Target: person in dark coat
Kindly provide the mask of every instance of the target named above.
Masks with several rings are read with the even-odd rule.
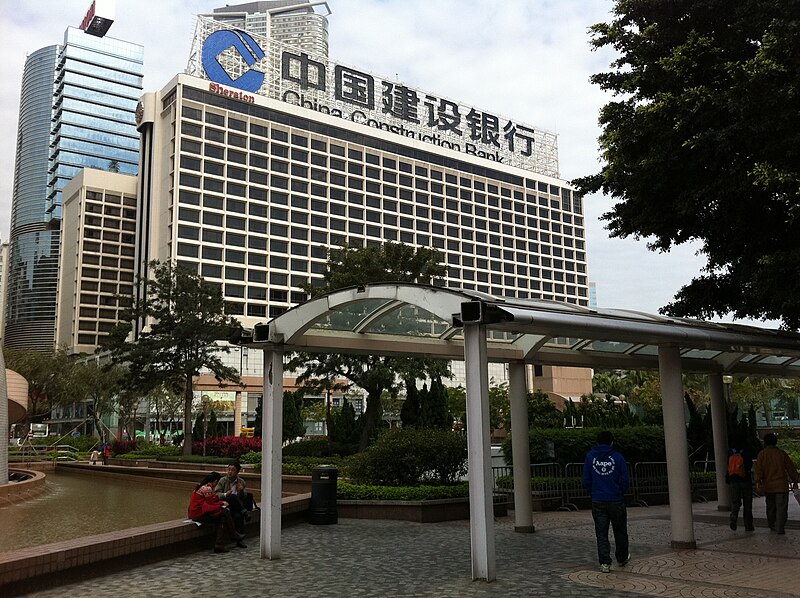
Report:
[[[590,450],[585,459],[583,471],[583,483],[592,500],[592,514],[594,522],[600,571],[604,573],[610,572],[611,560],[609,537],[609,526],[613,529],[615,544],[615,555],[619,566],[624,566],[630,558],[627,525],[627,515],[624,495],[629,486],[629,475],[627,465],[623,456],[613,448],[614,437],[610,431],[602,431],[598,436],[596,445]]]

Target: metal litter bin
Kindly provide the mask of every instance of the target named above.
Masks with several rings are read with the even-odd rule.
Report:
[[[337,491],[338,469],[333,466],[318,466],[312,469],[311,502],[309,517],[310,523],[317,525],[334,524],[338,523],[337,500]]]

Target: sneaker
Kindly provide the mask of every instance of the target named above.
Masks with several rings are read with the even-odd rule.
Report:
[[[610,564],[601,564],[600,567],[600,572],[603,573],[610,573]]]
[[[623,560],[622,561],[618,561],[618,565],[621,567],[626,565],[629,561],[631,557],[630,553],[628,553],[627,557]]]
[[[730,522],[730,529],[735,531],[737,528],[737,521],[733,519],[731,519]]]
[[[755,530],[754,526],[750,525],[752,526],[747,526],[745,527],[745,531],[750,532],[754,532]]]

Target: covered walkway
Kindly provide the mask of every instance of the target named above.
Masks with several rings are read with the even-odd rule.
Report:
[[[474,292],[408,284],[381,284],[338,291],[302,304],[254,329],[250,347],[263,349],[265,357],[263,432],[274,441],[263,446],[261,545],[261,558],[276,559],[281,556],[280,497],[283,357],[291,351],[383,354],[387,355],[420,354],[466,362],[468,442],[470,481],[470,552],[473,579],[496,579],[496,555],[490,462],[487,362],[509,363],[515,490],[515,532],[534,532],[530,503],[526,395],[526,364],[659,370],[661,378],[670,503],[670,544],[673,549],[693,549],[697,547],[690,492],[688,450],[685,431],[682,374],[685,370],[709,375],[717,471],[723,473],[727,443],[722,375],[753,374],[787,377],[800,376],[800,335],[733,324],[718,324],[617,310],[594,310],[553,302],[501,299]],[[717,482],[720,509],[729,506],[727,488],[720,473]]]

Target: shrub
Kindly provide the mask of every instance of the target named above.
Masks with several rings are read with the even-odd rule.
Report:
[[[253,451],[261,451],[261,437],[255,437],[251,438],[230,436],[208,438],[205,442],[194,442],[192,450],[193,455],[203,455],[204,451],[206,456],[228,457],[229,458],[238,459],[244,454]]]
[[[601,428],[584,428],[582,429],[533,429],[529,430],[530,457],[531,463],[541,463],[558,462],[561,466],[570,463],[583,463],[587,453],[592,447]],[[629,426],[613,429],[615,448],[621,452],[628,463],[633,464],[643,461],[662,461],[666,460],[663,431],[662,427],[648,426]],[[508,464],[512,465],[512,443],[510,435],[503,443],[503,451]],[[550,456],[548,442],[552,442],[555,456]]]
[[[158,461],[193,463],[228,465],[238,459],[227,457],[208,456],[198,455],[184,456],[178,455],[180,456],[156,457],[157,462]]]
[[[469,493],[467,482],[448,486],[433,486],[423,485],[411,487],[404,486],[400,487],[365,485],[353,484],[340,481],[337,488],[337,498],[344,500],[381,500],[412,501],[457,498],[467,497]]]
[[[125,456],[132,456],[136,458],[149,458],[164,457],[177,456],[181,454],[180,448],[175,446],[140,443],[135,451],[130,452]]]
[[[111,453],[115,456],[124,454],[132,452],[137,449],[137,440],[114,440],[111,445]]]
[[[365,451],[353,457],[350,467],[350,477],[355,483],[391,486],[417,486],[424,482],[431,482],[439,484],[454,484],[466,471],[466,440],[464,436],[450,431],[429,429],[412,428],[388,430],[384,433]]]
[[[262,451],[250,451],[240,456],[239,462],[242,464],[260,464],[262,461]]]
[[[315,439],[311,440],[302,440],[297,442],[291,443],[284,447],[282,452],[284,456],[309,457],[325,457],[330,455],[330,453],[327,439]]]

